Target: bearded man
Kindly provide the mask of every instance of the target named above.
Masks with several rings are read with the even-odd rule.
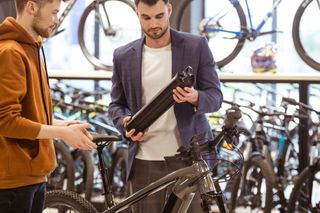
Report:
[[[220,108],[223,97],[220,87],[220,82],[215,69],[215,63],[207,42],[206,38],[176,31],[170,27],[169,19],[172,12],[172,6],[169,0],[135,0],[136,12],[144,33],[143,37],[124,46],[117,48],[114,52],[114,60],[112,81],[111,102],[109,106],[109,113],[116,127],[122,131],[132,116],[148,103],[164,86],[168,84],[176,73],[188,66],[192,66],[195,79],[193,87],[178,87],[173,90],[173,99],[177,102],[162,115],[145,131],[136,133],[134,129],[124,132],[126,137],[130,139],[129,148],[127,175],[132,185],[132,191],[135,192],[176,169],[167,168],[164,157],[175,155],[180,146],[188,147],[193,136],[200,133],[205,133],[205,138],[210,139],[212,135],[210,126],[204,113],[215,112]],[[166,198],[166,192],[162,190],[137,203],[133,208],[134,213],[162,212],[163,205]],[[201,212],[200,201],[196,196],[188,212]]]

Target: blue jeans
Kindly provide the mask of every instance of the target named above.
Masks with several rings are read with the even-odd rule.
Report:
[[[32,185],[9,189],[0,189],[0,212],[3,213],[41,213],[43,209],[45,196],[46,187],[46,183],[36,184]]]

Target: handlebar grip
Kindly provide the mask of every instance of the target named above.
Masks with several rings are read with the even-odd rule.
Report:
[[[237,107],[233,107],[229,109],[228,109],[226,113],[226,117],[224,121],[224,126],[226,129],[230,129],[233,128],[241,117],[241,110]]]
[[[212,140],[211,139],[208,143],[209,148],[212,149],[214,148],[224,140],[225,140],[232,137],[233,135],[229,133],[233,132],[232,130],[235,126],[238,121],[241,117],[241,111],[238,106],[233,106],[233,107],[228,109],[226,112],[226,116],[224,121],[224,125],[221,132]]]
[[[284,102],[286,102],[293,105],[297,105],[298,103],[295,99],[286,97],[283,97],[282,100]]]

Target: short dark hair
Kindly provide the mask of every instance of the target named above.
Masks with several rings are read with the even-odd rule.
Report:
[[[155,5],[158,1],[161,1],[159,0],[134,0],[135,2],[136,7],[140,2],[144,2],[143,3],[148,5],[151,6]],[[166,4],[168,4],[169,0],[164,0],[162,1]]]
[[[24,9],[24,8],[29,0],[15,0],[15,4],[17,13],[22,13]],[[51,3],[55,0],[30,0],[33,1],[40,5],[41,8],[44,4],[48,3]],[[69,0],[60,0],[65,2]]]

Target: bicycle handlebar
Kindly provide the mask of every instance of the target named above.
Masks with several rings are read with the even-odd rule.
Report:
[[[303,108],[314,112],[319,115],[320,115],[320,111],[318,111],[314,109],[310,106],[306,104],[299,102],[298,102],[294,99],[293,98],[289,98],[283,97],[282,100],[284,102],[292,105],[299,106]]]
[[[237,107],[233,107],[229,109],[228,109],[226,113],[226,117],[224,121],[225,125],[224,125],[226,129],[230,129],[233,128],[241,117],[242,116],[241,114],[241,110]]]
[[[261,117],[268,116],[284,116],[286,118],[292,118],[307,119],[308,117],[304,115],[299,115],[295,114],[289,115],[283,112],[276,112],[278,111],[272,112],[265,112],[254,109],[251,105],[251,103],[249,106],[245,105],[238,104],[230,101],[224,100],[223,101],[223,102],[228,104],[234,107],[234,106],[241,107],[249,109],[254,112],[261,116]],[[314,111],[313,109],[312,111]]]

